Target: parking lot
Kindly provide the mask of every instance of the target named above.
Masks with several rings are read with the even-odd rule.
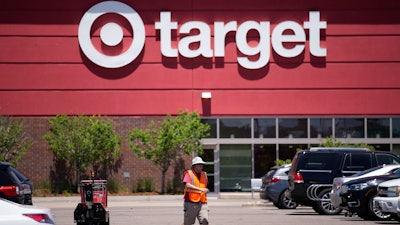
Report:
[[[228,198],[220,198],[209,196],[210,218],[210,224],[217,225],[237,224],[252,225],[272,224],[283,225],[345,225],[350,224],[354,225],[387,224],[398,224],[398,221],[365,221],[356,216],[352,217],[345,217],[343,214],[335,216],[318,215],[310,207],[299,207],[294,210],[284,210],[275,208],[272,203],[262,200],[249,197],[243,198],[232,197]],[[165,225],[180,225],[182,222],[182,196],[111,196],[108,200],[110,215],[110,224],[115,225],[149,224],[150,225],[160,224]],[[51,208],[55,216],[57,225],[73,225],[73,211],[80,199],[78,196],[72,197],[58,197],[34,198],[34,204]]]

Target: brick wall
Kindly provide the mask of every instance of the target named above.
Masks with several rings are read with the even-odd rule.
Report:
[[[144,127],[149,121],[159,119],[162,117],[108,117],[113,120],[116,132],[124,138],[121,145],[121,162],[120,167],[109,176],[109,180],[111,178],[129,190],[132,190],[132,187],[137,184],[138,180],[142,178],[151,178],[154,182],[156,191],[161,191],[161,171],[150,161],[145,159],[141,160],[136,157],[132,150],[129,149],[127,145],[127,133],[135,127]],[[26,154],[17,165],[17,169],[21,171],[26,177],[30,178],[34,185],[37,185],[43,182],[49,182],[51,174],[55,167],[55,163],[53,158],[53,154],[48,148],[47,141],[42,138],[49,130],[48,117],[21,117],[26,133],[32,138],[33,142],[31,148],[27,150]],[[174,168],[172,165],[167,172],[166,182],[173,180]],[[185,167],[191,166],[186,158]],[[130,177],[124,177],[124,173],[129,173]]]

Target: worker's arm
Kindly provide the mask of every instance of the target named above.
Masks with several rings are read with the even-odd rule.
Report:
[[[201,188],[194,185],[190,183],[186,182],[185,184],[185,188],[198,191],[201,192],[208,193],[209,191],[209,189],[207,188]]]

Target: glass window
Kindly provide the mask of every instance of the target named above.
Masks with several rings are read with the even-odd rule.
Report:
[[[389,164],[400,164],[400,161],[392,155],[388,154],[381,153],[377,153],[376,156],[377,163],[378,165]]]
[[[252,162],[251,145],[241,145],[221,144],[220,147],[220,187],[221,191],[251,191],[252,166]]]
[[[310,137],[313,138],[323,138],[332,136],[332,130],[333,132],[332,125],[332,119],[330,118],[310,118]]]
[[[316,152],[312,154],[304,154],[302,160],[298,161],[298,168],[299,168],[307,170],[309,169],[314,170],[318,169],[319,170],[332,170],[339,167],[340,160],[340,154],[338,154],[330,152]]]
[[[368,145],[373,146],[375,150],[380,151],[390,151],[390,144],[380,144],[368,143]]]
[[[298,118],[300,119],[292,118],[280,118],[278,119],[279,123],[279,138],[307,138],[307,119],[305,118]]]
[[[399,138],[400,136],[400,118],[393,118],[392,121],[392,137],[395,138]]]
[[[276,129],[275,118],[255,118],[254,121],[254,138],[276,138]]]
[[[335,137],[338,138],[364,138],[364,119],[362,118],[336,118],[335,121]]]
[[[210,126],[210,135],[207,137],[205,138],[217,138],[217,119],[203,118],[201,120],[202,123],[209,124]]]
[[[309,147],[305,144],[280,144],[279,147],[279,159],[284,161],[288,159],[292,160],[298,150],[303,150],[308,148]]]
[[[257,144],[258,145],[254,145],[254,177],[256,178],[260,178],[265,175],[265,173],[269,171],[269,169],[275,165],[276,155],[276,145],[274,144],[266,144],[261,145]]]
[[[214,175],[215,177],[214,170],[214,149],[210,148],[205,148],[202,155],[201,154],[202,159],[206,162],[205,166],[203,167],[203,171],[207,172],[208,180],[208,189],[212,192],[216,191],[215,190],[214,184],[215,182]]]
[[[400,155],[400,144],[393,144],[393,148],[392,152],[396,154]]]
[[[220,121],[220,138],[251,138],[251,119],[249,118],[228,118],[230,119],[225,118],[221,118]]]
[[[371,154],[364,154],[356,153],[352,153],[346,155],[345,161],[343,169],[345,171],[362,171],[371,168],[372,166]]]
[[[389,138],[389,132],[390,128],[389,123],[389,118],[367,118],[367,134],[368,138]]]

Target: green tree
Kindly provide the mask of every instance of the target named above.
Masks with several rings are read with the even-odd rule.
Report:
[[[321,142],[321,146],[324,147],[354,147],[367,148],[371,150],[375,150],[374,146],[369,145],[365,143],[349,144],[351,143],[343,143],[339,140],[334,137],[331,136],[320,140]]]
[[[20,158],[22,158],[26,152],[26,150],[30,148],[32,141],[28,135],[23,131],[23,124],[21,120],[17,119],[8,118],[0,116],[0,161],[5,161],[10,163],[15,166]]]
[[[275,165],[280,166],[287,164],[293,163],[292,162],[292,160],[291,159],[281,160],[283,159],[279,159],[275,161]]]
[[[76,184],[78,183],[82,174],[86,172],[89,167],[97,168],[101,165],[107,167],[112,166],[120,154],[120,150],[121,136],[116,134],[111,120],[97,116],[84,116],[84,115],[68,117],[67,115],[58,115],[55,117],[49,119],[50,127],[50,132],[42,137],[48,141],[50,150],[56,155],[58,159],[68,161],[75,171]]]
[[[138,158],[151,160],[162,173],[161,184],[161,194],[165,194],[165,178],[167,170],[175,160],[183,156],[184,154],[189,155],[194,152],[202,153],[203,151],[201,139],[209,135],[210,126],[207,124],[202,123],[199,114],[195,112],[194,113],[182,112],[180,111],[176,117],[168,115],[160,122],[151,121],[146,128],[134,128],[128,133],[129,139],[128,144],[138,157]]]

